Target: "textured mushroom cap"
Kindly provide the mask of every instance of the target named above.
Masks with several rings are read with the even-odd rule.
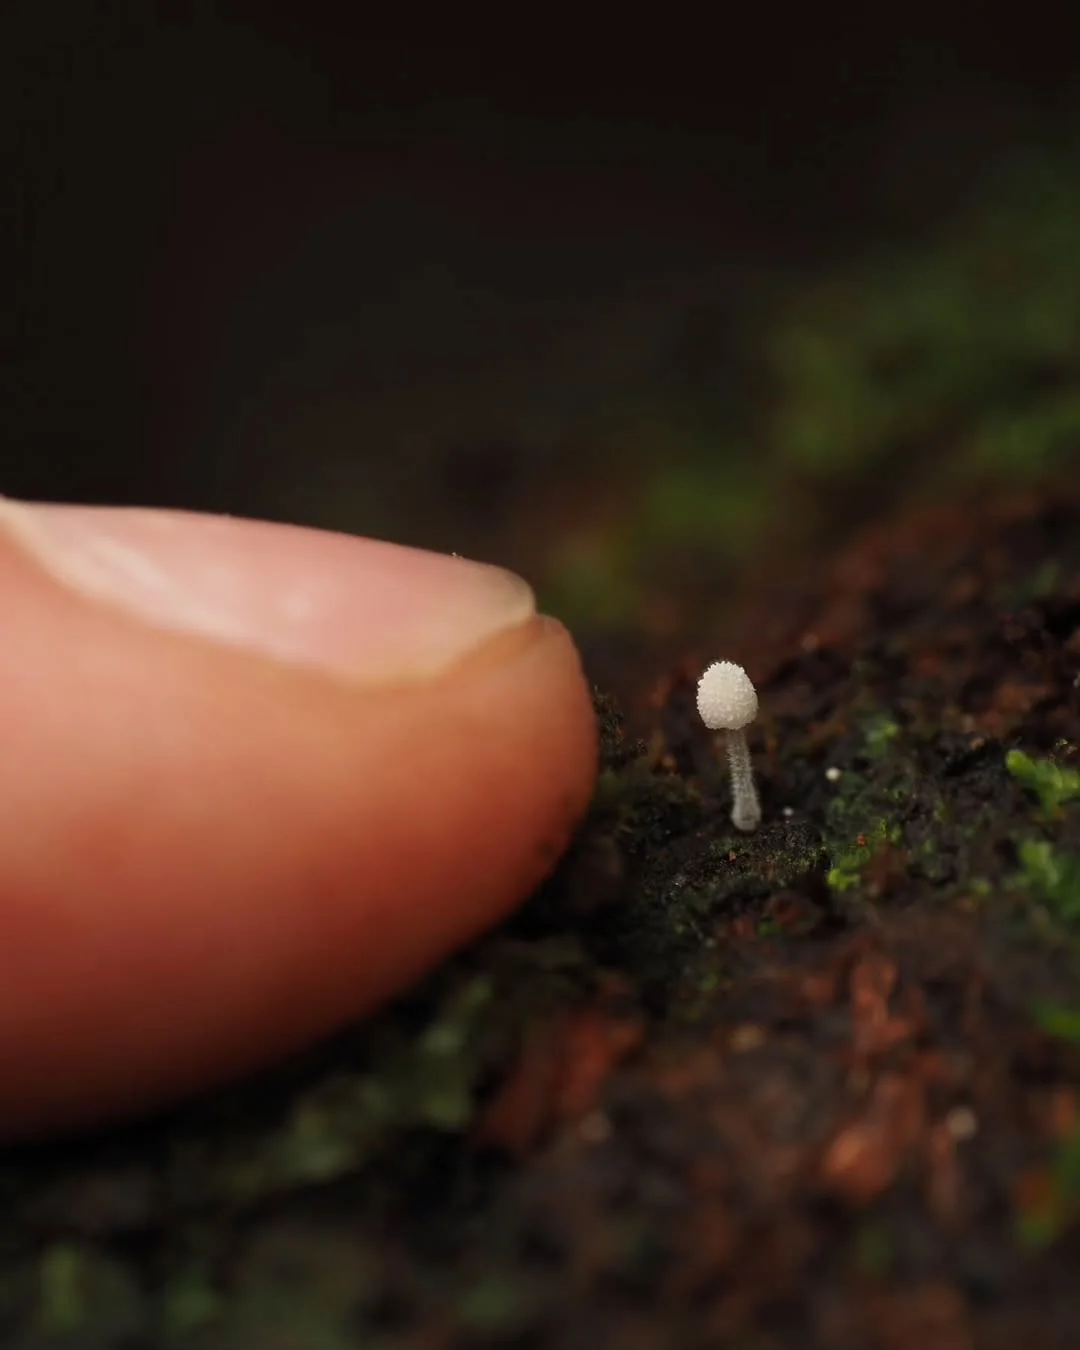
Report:
[[[697,692],[697,707],[703,721],[710,730],[739,730],[748,725],[757,714],[758,700],[755,688],[743,668],[729,661],[719,661],[709,666],[700,679]]]

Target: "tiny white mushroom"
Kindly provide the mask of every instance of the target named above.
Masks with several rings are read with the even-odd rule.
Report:
[[[751,832],[761,823],[761,807],[755,784],[745,729],[757,714],[758,702],[756,690],[743,668],[729,661],[719,661],[709,666],[700,679],[697,692],[697,707],[702,720],[710,730],[725,732],[733,792],[732,823],[740,831]]]

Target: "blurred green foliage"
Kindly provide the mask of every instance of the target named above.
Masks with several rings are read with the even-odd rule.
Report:
[[[1044,812],[1051,816],[1057,814],[1064,804],[1080,798],[1080,771],[1062,766],[1051,760],[1043,759],[1033,759],[1017,749],[1011,749],[1006,756],[1006,769],[1037,796]]]
[[[773,332],[767,357],[780,395],[770,438],[780,462],[816,473],[871,464],[893,451],[945,453],[960,471],[1032,478],[1058,466],[1080,448],[1080,253],[1076,248],[1080,219],[1080,179],[1075,158],[1028,160],[1002,176],[964,216],[923,247],[873,258],[796,294]]]
[[[1074,926],[1080,919],[1080,857],[1055,849],[1049,841],[1036,839],[1025,839],[1019,842],[1018,855],[1021,870],[1016,879],[1016,884],[1042,905],[1057,922]]]
[[[661,372],[641,402],[650,442],[619,461],[631,486],[623,511],[555,555],[542,590],[545,603],[568,620],[600,627],[639,623],[651,603],[707,596],[726,598],[729,578],[758,553],[812,545],[904,501],[945,498],[970,489],[1029,483],[1068,472],[1080,454],[1080,150],[1029,157],[1000,171],[958,216],[918,239],[877,247],[841,266],[791,279],[778,296],[775,285],[740,309],[734,332],[717,341],[716,386]]]

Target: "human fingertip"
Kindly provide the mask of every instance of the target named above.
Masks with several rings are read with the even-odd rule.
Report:
[[[0,499],[0,529],[26,558],[72,592],[164,630],[176,631],[362,683],[409,683],[435,677],[500,633],[523,623],[536,614],[532,591],[522,579],[500,568],[460,558],[349,535],[275,523],[173,511],[21,503]]]

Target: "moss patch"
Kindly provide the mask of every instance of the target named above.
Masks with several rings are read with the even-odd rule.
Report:
[[[1011,749],[1006,756],[1006,768],[1037,797],[1045,813],[1056,816],[1063,805],[1080,799],[1080,769],[1067,768],[1052,760],[1034,759],[1017,749]]]

